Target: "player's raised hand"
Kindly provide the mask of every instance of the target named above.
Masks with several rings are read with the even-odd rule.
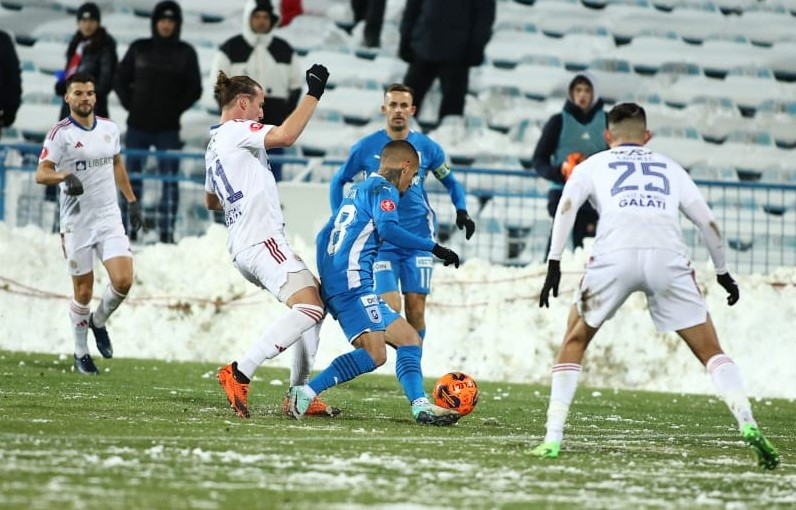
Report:
[[[439,259],[443,260],[445,266],[448,266],[452,264],[458,269],[460,262],[458,254],[453,251],[438,244],[436,244],[432,250],[432,254],[439,258]]]
[[[73,196],[78,196],[84,193],[83,185],[77,176],[72,173],[66,175],[63,181],[65,187],[65,191],[66,195]]]
[[[458,209],[456,212],[456,225],[459,230],[465,229],[466,240],[469,240],[474,233],[476,227],[474,221],[470,217],[467,211],[463,209]]]
[[[556,260],[548,260],[548,268],[546,277],[540,296],[539,307],[545,307],[549,308],[549,295],[552,290],[553,297],[558,297],[559,287],[561,275],[560,266],[560,261]]]
[[[738,286],[736,282],[728,272],[717,276],[717,280],[720,285],[728,292],[727,301],[728,305],[732,306],[738,302],[739,298],[739,290]]]
[[[320,99],[321,95],[324,93],[329,76],[327,68],[319,64],[314,64],[311,68],[306,71],[306,82],[308,86],[308,95],[315,97],[316,99]]]

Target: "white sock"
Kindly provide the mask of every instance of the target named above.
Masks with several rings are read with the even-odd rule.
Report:
[[[87,334],[90,309],[87,305],[80,304],[73,299],[70,302],[69,317],[72,324],[74,336],[74,344],[75,346],[74,353],[79,359],[89,353],[87,341]]]
[[[108,284],[105,289],[99,306],[98,306],[93,315],[93,324],[98,327],[103,327],[110,316],[118,307],[126,297],[126,294],[121,294],[120,292],[113,288],[111,284]]]
[[[265,360],[274,358],[301,338],[303,333],[320,322],[324,316],[323,307],[306,304],[299,304],[288,310],[267,328],[258,340],[238,363],[238,369],[251,380],[255,371]]]
[[[710,358],[706,364],[706,369],[711,376],[718,395],[723,399],[738,423],[739,429],[748,424],[756,427],[757,425],[752,413],[750,402],[746,394],[740,370],[730,357],[724,354],[719,354]]]
[[[563,441],[563,432],[570,407],[576,390],[582,365],[574,363],[561,363],[553,366],[552,371],[550,400],[547,415],[545,442],[554,441],[559,442]]]
[[[303,333],[300,339],[293,348],[293,357],[290,375],[290,386],[302,386],[308,383],[309,379],[314,363],[320,340],[319,335],[321,324],[320,322]]]

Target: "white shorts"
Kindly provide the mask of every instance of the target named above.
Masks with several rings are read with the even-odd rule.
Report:
[[[575,303],[579,312],[589,326],[596,328],[614,315],[630,294],[636,291],[645,292],[650,314],[656,327],[659,332],[675,331],[703,323],[708,319],[705,301],[696,283],[694,271],[688,258],[671,251],[656,249],[640,249],[636,250],[624,250],[592,257],[589,261],[577,292]]]
[[[93,271],[97,258],[103,262],[116,257],[132,257],[129,239],[125,234],[121,222],[116,224],[95,229],[78,230],[61,234],[63,252],[67,262],[68,273],[73,276],[85,275]]]
[[[312,275],[301,258],[294,253],[283,236],[276,235],[266,241],[243,250],[236,255],[233,263],[240,273],[250,282],[269,291],[283,303],[295,292],[301,288],[315,285]],[[290,274],[290,285],[286,285]]]

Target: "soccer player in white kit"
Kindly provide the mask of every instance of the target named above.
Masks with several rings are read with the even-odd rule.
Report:
[[[324,90],[329,74],[325,67],[315,64],[305,73],[309,92],[280,126],[265,125],[257,121],[263,117],[264,92],[261,86],[248,76],[227,77],[222,71],[218,73],[214,93],[222,109],[220,123],[212,128],[212,135],[206,153],[206,206],[213,210],[223,210],[228,231],[228,248],[235,266],[248,281],[269,291],[289,308],[263,332],[258,340],[242,358],[223,367],[216,374],[232,407],[241,418],[249,418],[248,399],[249,383],[255,371],[265,360],[273,358],[299,340],[291,372],[291,386],[306,384],[319,343],[319,332],[325,311],[319,292],[318,281],[288,244],[284,232],[284,220],[275,179],[270,169],[266,148],[290,146],[297,140],[310,119]],[[311,415],[334,415],[340,412],[316,398],[312,404]]]
[[[577,166],[564,188],[554,221],[547,276],[540,297],[540,306],[548,307],[550,291],[557,297],[560,278],[560,259],[579,207],[588,199],[600,214],[593,250],[570,311],[565,336],[552,369],[551,391],[544,442],[531,451],[532,455],[543,458],[558,458],[567,414],[576,389],[585,350],[602,324],[613,316],[632,292],[645,292],[652,321],[659,331],[676,331],[711,375],[714,385],[736,419],[744,440],[755,451],[761,468],[774,469],[779,463],[779,453],[759,430],[737,366],[722,350],[695,277],[681,233],[679,215],[680,210],[700,229],[714,264],[718,282],[728,293],[728,305],[733,306],[739,299],[739,291],[726,266],[724,244],[713,214],[692,179],[682,167],[667,157],[644,147],[650,137],[643,108],[633,103],[615,105],[609,113],[605,136],[610,149],[596,154]]]
[[[96,98],[94,78],[85,73],[77,73],[67,80],[65,99],[70,109],[70,115],[54,125],[45,140],[35,177],[37,183],[47,185],[60,184],[60,227],[62,247],[73,283],[73,293],[69,313],[75,339],[74,366],[79,373],[97,376],[99,372],[90,355],[87,340],[87,329],[91,328],[101,355],[110,359],[114,353],[105,323],[126,297],[133,280],[133,264],[129,241],[124,231],[117,195],[117,187],[128,202],[131,227],[137,230],[142,227],[142,217],[120,153],[120,139],[118,126],[108,119],[95,116],[94,109]],[[105,289],[100,303],[92,314],[90,310],[94,279],[93,269],[96,257],[102,261],[111,281]]]

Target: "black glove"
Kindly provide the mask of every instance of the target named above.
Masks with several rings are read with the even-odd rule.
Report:
[[[463,209],[457,209],[456,214],[456,225],[459,230],[465,229],[466,240],[469,240],[475,232],[475,224],[473,220],[469,216],[467,211]]]
[[[128,217],[130,226],[133,231],[139,231],[143,226],[143,217],[141,212],[139,203],[137,201],[133,201],[128,203]]]
[[[322,65],[318,64],[314,64],[311,68],[306,71],[306,80],[308,87],[308,95],[312,96],[318,99],[321,97],[326,87],[326,84],[329,77],[329,71]]]
[[[545,307],[549,308],[549,296],[551,289],[554,297],[558,297],[559,286],[561,277],[560,265],[560,261],[556,260],[548,260],[548,268],[546,277],[540,296],[539,307]]]
[[[67,174],[63,181],[65,187],[65,191],[66,195],[73,196],[77,196],[83,194],[84,191],[82,183],[76,175],[72,173]]]
[[[458,255],[454,251],[444,247],[436,243],[432,250],[432,254],[444,261],[444,265],[448,266],[452,264],[458,269],[460,262]]]
[[[724,274],[717,275],[717,282],[728,292],[727,301],[728,305],[732,306],[738,302],[739,298],[739,290],[738,286],[736,282],[728,272]]]

